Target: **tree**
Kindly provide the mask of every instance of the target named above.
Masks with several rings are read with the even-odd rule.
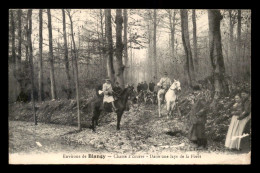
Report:
[[[147,63],[149,68],[147,70],[148,73],[152,75],[149,75],[149,80],[153,80],[153,56],[152,52],[153,48],[152,29],[151,30],[152,26],[152,19],[151,10],[147,9],[149,10],[146,10],[147,20],[146,18],[147,24],[147,41],[148,46],[147,55],[147,59],[148,63]],[[131,53],[132,52],[132,48],[131,48]],[[131,45],[132,45],[131,43],[133,42],[130,42]],[[132,69],[131,72],[132,74]],[[132,46],[129,46],[131,47],[132,47]],[[132,57],[132,53],[131,54]],[[131,35],[130,36],[131,38]]]
[[[11,24],[11,36],[12,52],[12,57],[11,61],[14,67],[15,67],[16,58],[15,49],[15,28],[14,15],[13,10],[10,10],[10,12],[11,18],[10,16]],[[15,73],[15,68],[13,69],[14,71]]]
[[[15,77],[17,80],[19,84],[19,86],[18,87],[22,90],[20,90],[21,92],[19,93],[23,92],[24,88],[23,85],[22,85],[25,80],[24,81],[21,68],[21,64],[22,60],[21,62],[22,52],[22,10],[20,9],[17,10],[18,23],[17,27],[18,31],[17,29],[18,35],[18,47],[16,59],[16,66],[15,73]]]
[[[105,40],[104,31],[104,27],[103,20],[104,14],[102,9],[100,9],[100,21],[101,37],[102,43],[101,41],[102,45],[102,67],[104,71],[103,74],[106,74],[106,70],[105,57],[106,59],[105,54]]]
[[[21,57],[22,51],[21,47],[22,43],[22,10],[20,9],[17,10],[18,22],[18,54],[16,60],[16,65],[17,69],[16,70],[18,73],[19,75],[21,71]]]
[[[153,17],[154,21],[153,25],[154,23],[153,38],[153,47],[154,45],[153,50],[153,62],[154,74],[156,80],[157,78],[157,57],[156,52],[157,54],[156,49],[156,32],[157,22],[157,18],[156,9],[154,9],[154,13]]]
[[[242,65],[241,49],[242,48],[241,45],[241,9],[238,9],[238,13],[237,18],[238,21],[237,26],[237,43],[236,56],[238,64],[237,68],[243,68]]]
[[[127,41],[127,30],[128,26],[127,28],[128,22],[127,9],[124,9],[123,14],[124,12],[124,21],[123,19],[124,25],[124,60],[126,69],[125,70],[125,80],[128,81],[129,75],[129,73],[128,75],[129,71],[128,56]]]
[[[28,43],[29,42],[25,41],[25,50],[26,48],[25,57],[26,58],[25,61],[28,62],[29,54],[29,52],[28,48],[29,50]],[[24,30],[25,30],[26,34],[23,36],[25,36],[25,40],[28,40],[27,35],[28,37],[28,32],[27,34],[28,30],[28,13],[26,16],[26,22]]]
[[[30,70],[31,86],[31,96],[33,109],[34,121],[35,125],[37,125],[36,111],[35,108],[35,100],[34,89],[35,91],[34,84],[34,77],[33,60],[33,55],[32,42],[31,38],[32,30],[32,11],[30,8],[28,11],[28,15],[29,29],[27,33],[28,33],[27,39],[28,37],[29,51],[29,60]]]
[[[107,53],[106,51],[107,57],[107,70],[108,76],[113,84],[115,80],[115,73],[113,65],[113,47],[112,32],[111,15],[111,9],[105,9],[105,26],[106,44],[107,49],[106,47]]]
[[[68,51],[67,40],[66,25],[66,20],[65,11],[66,10],[62,9],[63,23],[63,31],[64,47],[64,59],[65,69],[67,80],[67,96],[69,100],[71,97],[71,93],[72,93],[70,85],[71,85],[71,81],[69,73],[69,66]]]
[[[195,66],[195,67],[196,70],[194,71],[198,72],[198,60],[197,45],[197,33],[196,18],[196,14],[195,9],[192,9],[192,15],[193,31],[193,54]]]
[[[214,81],[215,95],[219,96],[220,95],[225,95],[229,94],[228,86],[226,81],[225,78],[225,69],[222,51],[221,35],[220,28],[220,21],[221,21],[223,17],[220,12],[219,10],[208,10],[209,31],[209,47],[210,57],[212,68],[213,77]]]
[[[50,69],[50,73],[51,87],[51,91],[52,99],[56,99],[56,89],[54,73],[53,51],[52,30],[51,18],[51,14],[50,9],[47,9],[48,20],[48,24],[49,40],[49,57]]]
[[[174,60],[174,53],[175,49],[174,51],[175,48],[174,48],[175,32],[175,27],[176,23],[175,22],[176,14],[176,10],[174,10],[173,14],[171,9],[170,11],[169,9],[168,14],[169,12],[169,22],[170,26],[171,40],[171,53]]]
[[[168,13],[170,34],[170,41],[169,39],[170,43],[169,44],[171,48],[170,50],[170,54],[172,58],[173,61],[176,62],[175,51],[175,40],[176,24],[177,24],[176,21],[176,14],[177,10],[166,10],[167,14]],[[175,73],[176,75],[178,70],[178,65],[173,65],[173,69]]]
[[[228,10],[229,14],[229,51],[228,58],[230,61],[231,74],[233,77],[233,71],[232,62],[232,58],[234,51],[233,36],[233,31],[234,23],[232,14],[232,10],[230,9]]]
[[[73,45],[73,49],[72,51],[73,53],[72,60],[75,72],[75,76],[74,76],[76,88],[76,95],[77,105],[78,121],[78,129],[80,132],[81,128],[81,120],[80,113],[79,96],[79,89],[78,74],[77,55],[76,50],[76,46],[74,37],[73,26],[72,16],[69,10],[67,10],[67,14],[68,14],[70,20],[71,32],[71,37]]]
[[[192,58],[192,54],[191,49],[189,35],[188,21],[188,17],[187,10],[186,9],[182,9],[180,10],[181,18],[181,24],[182,36],[183,46],[185,51],[186,57],[186,69],[188,77],[188,81],[190,86],[193,86],[193,82],[195,78],[194,77],[194,67]]]
[[[39,88],[39,101],[43,101],[44,100],[43,85],[43,72],[42,55],[42,48],[43,50],[42,46],[43,38],[42,31],[43,25],[42,10],[42,9],[40,9],[39,12],[39,82],[38,80]]]
[[[116,25],[116,53],[115,51],[116,57],[116,78],[119,83],[119,85],[122,87],[120,88],[124,88],[124,79],[123,75],[125,66],[123,65],[122,56],[123,51],[122,34],[122,24],[123,22],[122,11],[121,9],[117,9],[116,12],[116,17],[115,21]]]

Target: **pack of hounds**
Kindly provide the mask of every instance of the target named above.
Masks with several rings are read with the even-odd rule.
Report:
[[[144,103],[147,104],[157,104],[157,90],[155,88],[155,83],[151,81],[148,85],[145,80],[144,82],[138,83],[136,88],[137,88],[136,92],[137,97],[135,98],[138,100],[136,100],[138,104]]]

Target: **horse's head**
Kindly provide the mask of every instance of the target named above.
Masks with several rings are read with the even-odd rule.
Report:
[[[174,81],[172,85],[171,84],[170,89],[175,90],[176,88],[179,92],[181,89],[180,82],[179,81],[174,79]]]

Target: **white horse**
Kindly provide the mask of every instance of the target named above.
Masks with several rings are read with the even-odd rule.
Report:
[[[176,103],[176,101],[175,103],[177,97],[175,93],[175,89],[180,90],[181,90],[180,82],[179,81],[174,79],[174,82],[173,83],[168,90],[165,95],[166,106],[167,112],[167,120],[169,116],[170,113],[171,115],[172,117],[174,107]],[[163,100],[161,98],[162,93],[163,94],[161,89],[158,93],[157,97],[158,101],[158,105],[159,117],[161,117],[161,103]]]

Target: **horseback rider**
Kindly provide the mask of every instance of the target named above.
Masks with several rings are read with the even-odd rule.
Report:
[[[107,78],[105,81],[106,81],[103,85],[102,90],[104,94],[103,104],[104,103],[112,103],[113,111],[116,112],[117,110],[117,109],[114,104],[114,99],[112,93],[113,95],[113,91],[110,79]]]
[[[168,76],[168,73],[166,72],[164,72],[164,76],[162,77],[157,85],[157,86],[160,87],[159,92],[158,90],[159,95],[162,95],[163,101],[162,99],[163,103],[165,99],[165,95],[167,91],[171,85],[172,84],[171,80]]]

